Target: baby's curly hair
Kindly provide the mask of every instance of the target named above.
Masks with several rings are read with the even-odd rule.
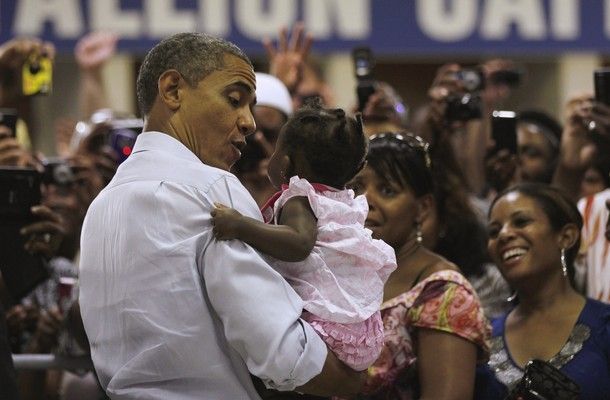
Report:
[[[343,109],[326,109],[321,106],[320,99],[316,98],[309,101],[292,116],[288,120],[284,127],[284,142],[288,155],[292,157],[299,153],[308,164],[314,176],[310,178],[325,185],[341,189],[357,174],[364,164],[368,148],[368,140],[363,131],[362,119],[360,113],[353,117],[347,116]]]

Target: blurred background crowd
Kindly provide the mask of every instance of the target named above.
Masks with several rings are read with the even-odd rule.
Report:
[[[320,97],[327,107],[340,106],[363,116],[366,132],[370,137],[392,132],[419,136],[432,172],[433,196],[427,212],[411,221],[420,231],[423,245],[456,265],[474,287],[489,320],[504,315],[512,306],[515,289],[526,299],[529,291],[518,278],[513,282],[487,248],[493,245],[488,221],[492,200],[511,186],[531,182],[550,184],[562,190],[579,210],[584,220],[578,255],[574,254],[569,273],[572,290],[610,304],[610,286],[607,201],[610,197],[610,72],[600,72],[594,86],[594,71],[604,67],[603,58],[572,58],[559,67],[548,60],[519,57],[449,57],[405,60],[397,56],[375,57],[375,48],[359,46],[341,62],[316,49],[316,41],[304,23],[298,23],[278,31],[272,39],[262,41],[253,59],[257,74],[257,105],[253,108],[257,129],[233,170],[260,206],[276,191],[267,178],[267,166],[281,127],[290,115],[310,97]],[[112,177],[120,163],[128,157],[142,123],[135,106],[133,81],[141,58],[116,51],[121,35],[104,31],[94,31],[81,36],[72,52],[57,53],[53,44],[37,38],[13,38],[0,45],[0,179],[2,234],[0,295],[7,346],[12,354],[26,353],[83,355],[89,351],[78,308],[78,274],[80,229],[89,204]],[[103,398],[94,375],[86,370],[17,370],[18,389],[22,399],[70,399]],[[533,271],[530,279],[547,279],[548,270]],[[390,175],[403,173],[390,165],[379,169]],[[418,180],[403,179],[417,193]],[[24,274],[11,274],[8,270],[24,265]],[[366,197],[372,204],[375,200],[370,189]],[[368,161],[374,170],[379,160]],[[356,182],[353,190],[365,192]]]

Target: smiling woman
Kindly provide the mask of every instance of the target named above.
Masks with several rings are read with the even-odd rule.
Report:
[[[582,399],[604,399],[610,391],[610,306],[582,296],[573,288],[574,262],[579,248],[582,219],[574,203],[559,190],[544,184],[524,183],[512,187],[499,194],[490,208],[488,250],[506,279],[516,291],[518,303],[509,313],[493,321],[490,362],[481,374],[486,377],[478,382],[477,399],[504,399],[509,391],[517,387],[524,374],[524,367],[532,358],[547,361],[580,386]]]

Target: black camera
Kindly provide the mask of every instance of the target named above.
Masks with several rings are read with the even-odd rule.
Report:
[[[594,71],[594,83],[595,99],[596,101],[606,105],[610,105],[610,68],[603,68]]]
[[[131,153],[138,135],[143,131],[143,121],[140,119],[119,119],[111,121],[111,129],[108,135],[108,143],[118,155],[118,164],[124,162]]]
[[[368,47],[358,47],[353,49],[352,54],[354,65],[355,74],[357,82],[358,111],[362,112],[369,98],[376,91],[376,83],[373,77],[374,60],[371,49]]]
[[[68,186],[74,182],[75,178],[73,170],[66,160],[58,158],[52,158],[43,161],[44,171],[41,178],[42,183],[49,185],[50,184],[60,186]]]
[[[18,118],[16,109],[8,108],[0,108],[0,125],[4,126],[10,130],[12,137],[16,137],[16,127]]]
[[[485,86],[485,78],[482,70],[476,69],[463,69],[455,72],[456,79],[460,82],[462,87],[466,90],[466,93],[457,95],[450,95],[447,99],[446,118],[450,121],[467,121],[480,118],[482,117],[480,92]]]
[[[28,238],[20,234],[21,228],[38,220],[32,213],[31,208],[41,203],[40,174],[37,170],[28,168],[17,168],[0,166],[0,222],[0,272],[12,301],[16,302],[26,295],[41,282],[48,278],[49,272],[42,257],[31,254],[24,249],[24,245]]]

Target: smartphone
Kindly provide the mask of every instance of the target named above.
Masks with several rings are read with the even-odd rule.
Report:
[[[40,95],[46,95],[50,93],[52,88],[52,63],[49,57],[43,54],[31,54],[22,67],[22,91],[25,96]]]
[[[595,100],[606,105],[610,105],[610,68],[603,68],[594,71],[594,82]]]
[[[31,291],[41,282],[48,278],[49,274],[45,260],[40,256],[31,254],[25,251],[24,246],[28,238],[20,234],[20,228],[32,223],[37,220],[31,212],[31,207],[40,204],[41,200],[40,182],[41,174],[33,169],[5,167],[0,167],[0,222],[0,271],[12,301],[17,302]]]
[[[355,75],[357,80],[358,111],[362,111],[364,108],[370,96],[375,92],[376,88],[373,72],[374,64],[375,64],[371,49],[368,47],[357,47],[352,50],[352,55],[354,66]]]
[[[16,135],[17,114],[17,110],[12,108],[0,108],[0,125],[8,128],[11,132],[11,137],[15,137]]]
[[[517,154],[517,116],[515,112],[511,111],[504,111],[496,110],[492,112],[492,120],[491,125],[492,133],[492,137],[495,143],[494,152],[497,152],[503,149],[507,150],[512,154]]]
[[[118,161],[119,164],[125,161],[131,153],[137,137],[142,132],[143,126],[143,120],[139,119],[119,119],[111,122],[111,128],[108,135],[108,143],[117,154],[119,158]]]

